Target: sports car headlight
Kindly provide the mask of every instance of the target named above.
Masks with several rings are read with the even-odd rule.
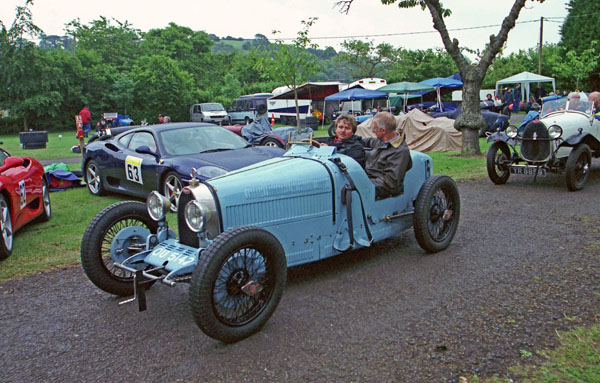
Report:
[[[156,221],[160,221],[164,219],[166,214],[170,210],[171,203],[168,199],[156,191],[153,191],[148,195],[147,200],[147,209],[149,214],[152,219]]]
[[[554,139],[559,138],[562,134],[562,129],[560,126],[556,125],[553,125],[549,127],[548,132],[550,138]]]
[[[210,211],[198,201],[194,200],[195,201],[191,201],[186,205],[184,214],[186,223],[191,230],[195,232],[201,232],[206,225],[210,217]]]
[[[518,130],[516,127],[512,126],[508,126],[506,129],[506,135],[510,138],[515,138],[518,134]]]
[[[222,168],[214,166],[202,166],[204,167],[196,168],[196,176],[198,176],[202,178],[208,179],[223,175],[227,173],[228,171]]]

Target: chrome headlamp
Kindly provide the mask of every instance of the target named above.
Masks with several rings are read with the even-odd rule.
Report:
[[[197,200],[193,200],[188,203],[185,207],[184,215],[186,223],[190,229],[195,232],[201,232],[205,227],[210,217],[210,211],[203,205]]]
[[[508,126],[505,131],[506,135],[510,138],[515,138],[518,134],[518,129],[514,126]]]
[[[553,125],[549,127],[548,132],[550,138],[553,139],[559,138],[562,134],[563,132],[561,127],[557,125]]]
[[[153,191],[148,195],[147,200],[147,209],[149,214],[152,219],[156,221],[160,221],[164,219],[171,206],[171,202],[157,191]]]

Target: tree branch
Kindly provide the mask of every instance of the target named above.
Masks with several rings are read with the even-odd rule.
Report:
[[[353,2],[353,0],[341,0],[336,2],[334,7],[339,7],[340,9],[340,13],[344,13],[348,14],[351,6]]]
[[[491,64],[494,58],[499,52],[507,40],[509,31],[514,27],[520,12],[524,5],[526,0],[515,0],[515,1],[508,16],[504,18],[500,31],[496,36],[492,35],[490,37],[490,43],[480,62],[480,69],[486,70]]]
[[[469,65],[465,58],[461,53],[459,47],[459,41],[456,39],[451,40],[443,18],[443,10],[439,1],[440,0],[425,0],[433,20],[434,27],[439,33],[442,39],[442,41],[446,49],[453,59],[459,68]]]

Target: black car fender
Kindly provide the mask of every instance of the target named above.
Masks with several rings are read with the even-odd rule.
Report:
[[[501,141],[507,143],[508,145],[512,147],[516,145],[517,143],[517,139],[508,137],[505,131],[496,131],[496,132],[487,137],[486,142],[490,142]]]
[[[600,143],[592,134],[588,133],[584,133],[580,130],[579,132],[568,137],[564,139],[564,141],[558,147],[575,147],[581,143],[585,143],[595,150],[600,149]]]

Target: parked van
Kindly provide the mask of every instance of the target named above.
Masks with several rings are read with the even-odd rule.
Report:
[[[190,109],[190,120],[193,122],[207,122],[219,124],[231,124],[231,118],[228,114],[224,107],[219,103],[202,103],[193,105]]]
[[[245,95],[238,98],[234,101],[229,111],[228,112],[231,119],[234,123],[241,123],[248,124],[256,119],[259,108],[260,105],[264,105],[266,111],[267,100],[274,95],[270,93],[254,93],[256,94]]]

